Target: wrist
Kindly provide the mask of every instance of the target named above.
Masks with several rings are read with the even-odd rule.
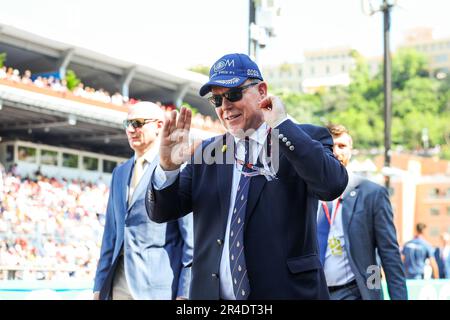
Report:
[[[182,166],[180,165],[174,165],[176,164],[168,165],[160,164],[162,170],[163,168],[163,171],[173,171],[177,170]]]

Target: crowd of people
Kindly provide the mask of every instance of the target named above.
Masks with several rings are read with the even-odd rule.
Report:
[[[70,181],[46,177],[40,175],[34,178],[23,177],[8,171],[3,178],[0,212],[0,279],[63,279],[71,277],[79,279],[92,279],[95,272],[103,228],[104,211],[109,191],[109,187],[102,183],[94,184],[74,180]]]
[[[59,93],[63,93],[67,96],[72,94],[76,97],[80,97],[91,100],[114,105],[120,107],[124,107],[129,103],[134,103],[139,101],[133,98],[124,97],[121,93],[117,92],[112,94],[103,88],[97,89],[87,86],[84,83],[80,82],[72,91],[68,88],[66,79],[62,79],[52,76],[38,76],[34,78],[30,70],[26,70],[21,76],[20,70],[4,66],[0,68],[0,79],[8,80],[14,83],[19,83],[34,86],[40,88],[46,88]],[[208,131],[223,132],[223,128],[219,121],[213,119],[209,116],[205,116],[197,112],[193,118],[192,125],[196,128]],[[170,111],[176,107],[172,105],[165,105],[158,103],[163,109]]]

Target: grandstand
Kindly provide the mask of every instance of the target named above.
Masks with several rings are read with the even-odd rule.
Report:
[[[198,89],[205,80],[203,75],[185,71],[166,71],[152,67],[138,65],[102,55],[85,49],[43,38],[28,32],[0,24],[0,51],[7,54],[7,67],[3,68],[3,77],[0,69],[0,138],[2,155],[0,160],[8,167],[16,163],[20,172],[27,174],[40,168],[46,175],[72,178],[95,179],[101,175],[108,182],[111,161],[116,164],[130,156],[131,152],[121,124],[126,115],[126,107],[104,93],[115,92],[121,97],[144,100],[156,101],[170,108],[187,102],[201,112],[195,116],[193,123],[193,136],[202,138],[223,132],[219,124],[212,119],[214,111],[206,100],[198,97]],[[55,164],[42,163],[41,148],[27,147],[36,149],[36,156],[25,159],[20,157],[19,150],[25,151],[23,141],[60,148],[59,151],[47,147],[44,151],[58,152]],[[73,69],[78,75],[86,86],[84,92],[89,92],[88,88],[97,88],[92,96],[69,91],[61,82],[67,69]],[[78,157],[76,165],[65,166],[64,156],[84,151],[84,156]],[[75,176],[74,170],[86,171],[86,161],[91,163],[87,174]],[[51,166],[57,166],[62,170],[52,170]],[[92,162],[97,163],[96,168],[92,168]],[[61,148],[71,149],[63,152]]]
[[[122,124],[126,114],[126,102],[133,100],[146,100],[158,102],[165,110],[171,110],[185,102],[194,107],[200,112],[193,117],[192,138],[204,138],[222,133],[223,129],[215,118],[214,110],[205,99],[198,97],[198,90],[206,78],[202,75],[182,70],[175,71],[165,68],[140,65],[110,57],[82,48],[44,38],[0,23],[0,53],[7,53],[6,67],[0,69],[0,199],[0,280],[60,280],[75,279],[89,282],[93,280],[103,229],[104,212],[109,191],[108,186],[113,168],[132,155]],[[68,69],[74,70],[84,84],[73,91],[68,90],[64,77]],[[0,287],[0,299],[5,298]]]

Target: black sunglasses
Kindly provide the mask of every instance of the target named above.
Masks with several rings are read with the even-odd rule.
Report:
[[[226,99],[231,102],[236,102],[242,99],[243,95],[243,90],[244,90],[250,87],[258,84],[258,82],[254,82],[240,87],[233,88],[226,92],[222,94],[218,95],[213,95],[208,98],[211,104],[217,108],[221,106],[223,102],[223,98],[227,98]]]
[[[158,119],[127,119],[123,121],[123,128],[126,129],[131,125],[134,129],[143,127],[147,123],[159,121]]]

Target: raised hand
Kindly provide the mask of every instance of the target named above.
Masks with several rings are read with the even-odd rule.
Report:
[[[192,111],[182,106],[178,118],[177,117],[178,112],[174,109],[166,118],[161,132],[160,143],[160,165],[163,170],[170,171],[178,169],[184,161],[185,162],[191,154],[191,149],[189,145],[189,134],[191,123]]]
[[[262,109],[265,122],[271,127],[273,128],[279,124],[283,120],[287,118],[287,114],[284,106],[280,98],[276,96],[269,95],[263,99],[259,102],[259,107]]]

